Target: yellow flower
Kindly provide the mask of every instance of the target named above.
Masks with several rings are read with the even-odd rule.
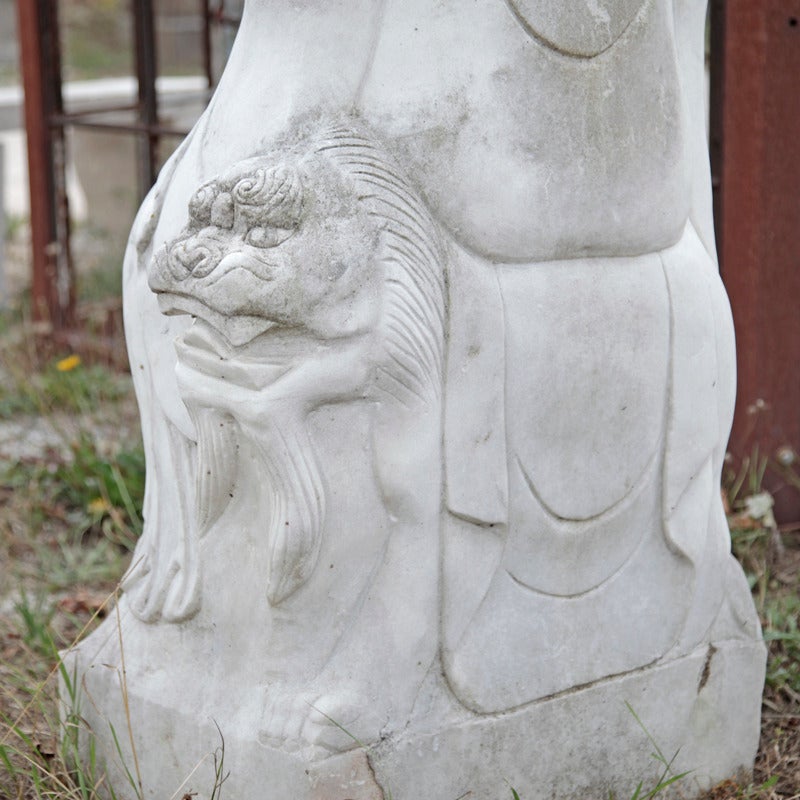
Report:
[[[101,515],[108,512],[109,508],[109,505],[105,499],[101,497],[97,497],[88,504],[87,509],[92,515]]]
[[[79,356],[75,354],[73,354],[61,360],[56,363],[56,369],[61,372],[71,371],[81,364],[81,360]]]

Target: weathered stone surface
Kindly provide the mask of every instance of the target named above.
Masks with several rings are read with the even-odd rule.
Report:
[[[113,762],[106,714],[118,732],[127,727],[119,686],[123,663],[132,731],[147,797],[168,797],[223,735],[231,795],[276,800],[508,797],[508,779],[524,799],[623,795],[653,771],[649,741],[626,706],[628,702],[679,770],[690,769],[697,789],[753,764],[765,652],[746,582],[729,553],[729,536],[717,488],[733,406],[734,358],[730,310],[716,270],[702,113],[703,3],[669,1],[398,0],[285,3],[250,0],[230,64],[206,114],[167,166],[136,221],[126,259],[126,323],[148,459],[145,531],[125,583],[119,614],[67,658],[84,680],[84,712]],[[209,795],[209,761],[189,780],[193,790]]]

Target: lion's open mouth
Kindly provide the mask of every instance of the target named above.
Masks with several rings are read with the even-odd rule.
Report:
[[[186,314],[206,322],[233,347],[241,347],[251,342],[267,331],[276,326],[276,322],[259,316],[251,315],[228,316],[213,309],[195,296],[171,291],[169,292],[159,292],[157,296],[160,311],[166,315],[177,315]]]
[[[212,327],[201,319],[196,319],[190,328],[174,342],[180,363],[192,370],[215,378],[230,381],[240,386],[255,389],[260,389],[272,384],[292,368],[294,361],[290,354],[275,352],[273,347],[267,358],[261,351],[268,348],[255,348],[256,352],[247,353],[247,347],[244,352],[234,348],[228,340]]]

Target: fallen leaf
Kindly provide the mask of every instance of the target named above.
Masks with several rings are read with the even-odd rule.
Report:
[[[86,588],[80,588],[73,594],[59,600],[57,604],[59,610],[71,614],[93,614],[101,609],[106,602],[108,596],[98,593],[90,593]]]

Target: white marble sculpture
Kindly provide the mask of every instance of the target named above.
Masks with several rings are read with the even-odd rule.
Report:
[[[213,766],[202,758],[224,739],[228,795],[263,800],[439,800],[508,798],[510,782],[523,799],[622,796],[656,768],[629,703],[665,751],[681,749],[674,770],[692,769],[689,793],[753,765],[765,652],[746,582],[733,558],[718,486],[734,399],[733,329],[716,267],[703,113],[704,1],[692,0],[249,0],[229,65],[206,113],[166,167],[135,222],[125,264],[126,325],[148,461],[145,527],[115,616],[67,657],[85,689],[83,708],[112,770],[120,755],[104,732],[129,728],[146,798],[169,798],[182,784],[208,798]]]

